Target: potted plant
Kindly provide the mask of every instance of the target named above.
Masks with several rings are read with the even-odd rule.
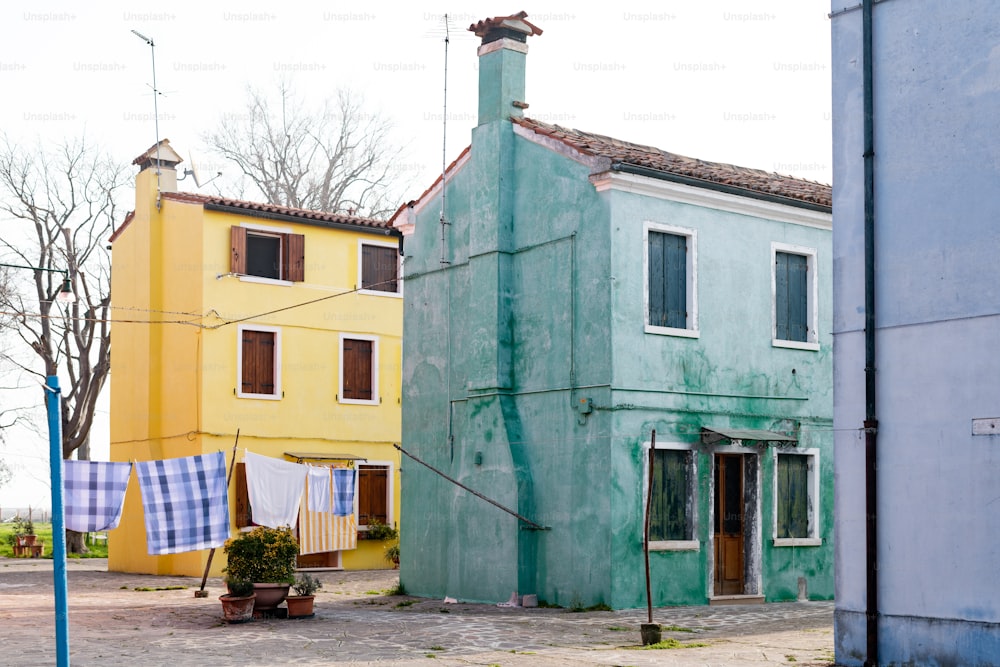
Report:
[[[19,545],[24,546],[31,546],[36,543],[36,539],[34,524],[30,517],[26,519],[20,516],[16,516],[13,522],[13,534]]]
[[[398,569],[399,565],[400,549],[398,543],[387,548],[385,554],[385,559],[390,562],[394,564],[394,569]]]
[[[390,540],[398,537],[398,532],[395,527],[383,523],[376,519],[371,519],[367,526],[367,530],[364,531],[366,539],[375,540]]]
[[[295,595],[290,595],[286,597],[289,618],[305,618],[313,616],[315,592],[322,587],[322,582],[308,573],[301,573],[292,585]]]
[[[219,598],[223,608],[223,620],[230,624],[247,622],[252,619],[255,600],[254,583],[249,581],[227,579],[228,592]]]
[[[275,528],[256,526],[250,531],[242,532],[226,541],[224,549],[228,559],[224,571],[230,581],[253,581],[256,597],[254,607],[254,613],[273,611],[285,598],[294,579],[295,559],[299,550],[298,544],[289,527]]]

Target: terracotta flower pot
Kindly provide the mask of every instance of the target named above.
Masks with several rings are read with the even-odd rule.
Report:
[[[308,595],[306,596],[290,596],[286,597],[289,618],[299,618],[310,617],[314,615],[314,595]]]
[[[225,594],[219,597],[223,608],[223,618],[228,624],[242,623],[252,620],[255,601],[255,595],[240,597]]]
[[[276,609],[285,599],[288,594],[290,588],[290,584],[284,583],[254,583],[254,592],[256,596],[256,600],[254,606],[254,612],[270,612]]]

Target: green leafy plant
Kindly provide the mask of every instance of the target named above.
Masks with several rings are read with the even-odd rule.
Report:
[[[228,594],[233,597],[248,597],[254,593],[254,586],[252,581],[229,579],[227,579]]]
[[[385,554],[385,559],[390,562],[398,566],[399,562],[400,554],[400,549],[398,544],[394,544],[386,549]]]
[[[308,573],[302,573],[296,577],[295,581],[292,586],[297,596],[307,596],[314,595],[316,591],[322,588],[322,582]]]
[[[25,518],[18,515],[13,520],[11,523],[12,532],[8,536],[8,542],[12,545],[16,543],[16,536],[23,535],[35,535],[35,528],[31,518]]]
[[[366,533],[367,539],[378,540],[389,540],[398,538],[398,532],[396,528],[383,523],[373,518],[368,524]]]
[[[224,548],[227,558],[227,566],[223,570],[227,575],[227,579],[235,581],[248,581],[256,583],[294,583],[295,559],[300,548],[289,527],[275,528],[257,526],[247,532],[242,532],[226,541]]]

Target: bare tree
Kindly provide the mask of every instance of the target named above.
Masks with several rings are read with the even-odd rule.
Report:
[[[315,110],[310,110],[298,99],[289,84],[281,82],[275,102],[259,90],[248,86],[246,112],[225,115],[216,130],[203,138],[213,151],[236,164],[269,203],[298,208],[385,218],[397,208],[392,192],[400,192],[398,161],[402,150],[392,147],[390,139],[391,123],[381,115],[365,112],[360,99],[349,91],[339,90],[334,101],[328,100]]]
[[[0,216],[6,229],[0,241],[4,262],[32,268],[10,272],[12,289],[0,298],[0,307],[9,317],[1,323],[34,352],[36,364],[25,363],[15,355],[0,353],[0,359],[43,381],[45,376],[59,375],[62,392],[62,456],[89,459],[89,440],[97,399],[109,374],[110,340],[108,319],[110,302],[110,256],[105,248],[115,223],[123,217],[118,202],[121,187],[130,181],[125,166],[97,153],[82,139],[65,141],[53,148],[18,146],[5,137],[0,144]],[[76,300],[67,306],[54,299],[68,277]],[[67,530],[67,545],[70,552],[85,551],[81,535]],[[21,290],[12,278],[26,276]]]

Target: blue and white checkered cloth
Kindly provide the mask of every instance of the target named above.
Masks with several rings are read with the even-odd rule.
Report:
[[[144,507],[148,554],[159,555],[221,547],[230,535],[230,523],[225,452],[164,460],[135,462]]]
[[[356,470],[352,468],[348,469],[342,468],[335,468],[332,470],[333,476],[334,510],[334,514],[338,516],[345,516],[354,513],[354,497],[356,474]]]
[[[101,462],[73,460],[67,460],[63,462],[64,468],[63,476],[65,528],[79,532],[103,531],[116,528],[120,521],[132,466],[130,462]]]

